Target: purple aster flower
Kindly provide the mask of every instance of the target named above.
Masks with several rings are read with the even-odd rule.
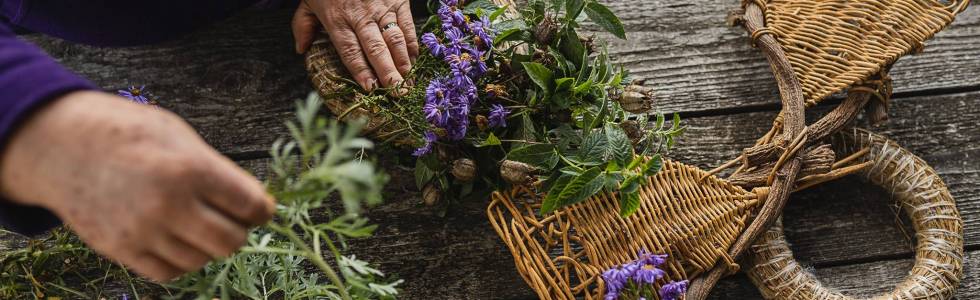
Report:
[[[478,21],[470,23],[470,32],[472,32],[474,36],[475,44],[479,46],[483,49],[490,49],[495,35],[491,28],[491,24],[487,16],[482,16]]]
[[[444,0],[446,1],[442,1],[443,6],[447,6],[454,7],[458,5],[458,0]]]
[[[137,103],[144,104],[150,104],[150,100],[146,97],[145,86],[146,85],[138,87],[132,86],[125,90],[118,90],[118,95],[125,97]]]
[[[446,5],[441,5],[437,11],[437,15],[441,21],[441,27],[443,31],[447,31],[453,27],[452,22],[453,24],[453,10],[450,6]]]
[[[650,284],[661,278],[666,274],[663,270],[659,269],[655,266],[650,264],[636,264],[639,266],[633,274],[632,279],[638,283],[643,283]]]
[[[449,123],[447,128],[445,128],[447,131],[447,139],[455,141],[460,140],[464,138],[469,124],[469,120],[468,116],[464,116],[460,118],[453,118]]]
[[[682,295],[686,293],[688,285],[688,280],[684,280],[682,281],[673,281],[665,285],[660,289],[659,294],[662,300],[676,300]]]
[[[640,250],[638,256],[639,256],[638,260],[642,260],[643,263],[655,266],[660,266],[665,262],[668,257],[669,256],[665,254],[661,255],[650,253],[645,250]]]
[[[446,85],[444,77],[439,79],[432,80],[426,90],[426,100],[423,108],[423,112],[427,120],[432,124],[439,127],[445,126],[450,116],[451,103],[449,100],[449,87]]]
[[[620,291],[625,287],[630,276],[627,271],[619,267],[613,267],[602,273],[601,276],[606,286],[606,299],[616,299],[618,296]]]
[[[418,148],[414,151],[413,156],[420,157],[425,155],[431,152],[433,147],[434,142],[438,139],[437,135],[431,131],[429,131],[424,134],[424,145]]]
[[[429,32],[423,34],[421,38],[421,43],[427,47],[432,54],[436,57],[441,57],[445,51],[446,48],[433,33]]]
[[[450,28],[444,31],[447,43],[445,52],[449,55],[460,55],[463,51],[466,46],[466,42],[464,33],[460,29],[456,28]]]
[[[488,117],[490,126],[495,128],[500,127],[506,127],[506,118],[510,112],[506,108],[499,104],[493,104],[489,113]]]

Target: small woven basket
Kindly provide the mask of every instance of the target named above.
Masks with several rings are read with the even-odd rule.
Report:
[[[640,250],[669,255],[663,268],[668,274],[658,283],[657,287],[672,280],[683,280],[696,276],[722,261],[733,267],[738,267],[725,252],[743,230],[752,208],[767,195],[768,188],[757,188],[750,192],[712,176],[702,179],[707,174],[700,169],[667,159],[661,171],[647,180],[640,189],[641,207],[632,215],[626,218],[619,217],[619,202],[616,194],[603,192],[582,202],[543,216],[538,213],[543,196],[525,187],[518,187],[506,192],[495,192],[487,211],[491,223],[512,254],[519,272],[541,299],[602,299],[605,288],[599,275],[611,267],[635,260]]]

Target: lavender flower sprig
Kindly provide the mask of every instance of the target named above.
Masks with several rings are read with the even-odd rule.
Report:
[[[615,266],[603,272],[601,276],[606,285],[605,300],[614,300],[626,297],[626,299],[647,299],[643,296],[653,296],[646,292],[647,288],[667,274],[658,267],[666,261],[668,255],[657,255],[640,250],[637,260],[619,266]],[[688,280],[673,281],[662,286],[658,294],[661,300],[676,300],[686,292]]]

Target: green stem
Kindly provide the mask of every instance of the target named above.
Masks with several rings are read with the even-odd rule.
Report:
[[[346,286],[331,266],[324,261],[322,257],[314,254],[314,252],[306,242],[298,236],[292,230],[283,227],[275,223],[269,223],[270,228],[285,235],[304,252],[306,257],[310,259],[328,278],[338,289],[338,291],[342,299],[347,300],[351,300],[351,298],[347,291]]]
[[[573,162],[567,159],[565,156],[558,153],[559,158],[564,162],[570,166],[574,168],[578,171],[583,171],[586,170]]]

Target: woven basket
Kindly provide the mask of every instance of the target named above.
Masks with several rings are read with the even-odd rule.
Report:
[[[605,286],[599,276],[606,269],[635,259],[641,250],[670,255],[663,268],[668,274],[658,284],[691,278],[709,269],[719,260],[738,268],[725,252],[742,231],[753,207],[767,196],[768,188],[758,188],[750,192],[712,176],[702,179],[707,174],[700,169],[667,159],[661,171],[647,180],[641,187],[641,205],[637,212],[626,218],[620,217],[618,195],[603,192],[584,201],[544,216],[537,214],[543,196],[525,187],[517,187],[505,193],[495,192],[487,211],[491,223],[514,257],[518,271],[542,299],[601,299]]]
[[[963,224],[954,201],[942,180],[924,161],[890,140],[867,131],[856,129],[852,132],[836,135],[833,143],[840,153],[851,153],[864,149],[871,149],[863,159],[872,165],[862,173],[869,182],[889,190],[913,223],[917,238],[915,261],[905,280],[897,285],[891,292],[878,296],[873,299],[951,299],[963,275]],[[852,299],[823,285],[795,260],[784,235],[781,224],[777,223],[752,246],[749,262],[752,266],[748,273],[750,277],[767,299]]]

